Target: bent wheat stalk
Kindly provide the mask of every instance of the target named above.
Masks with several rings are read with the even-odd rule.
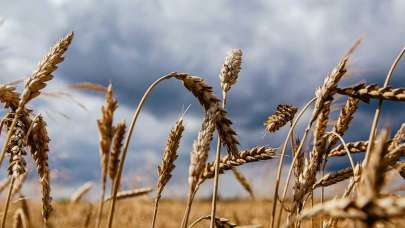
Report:
[[[75,191],[70,198],[70,202],[73,203],[75,203],[80,202],[84,195],[88,193],[91,189],[93,187],[93,183],[91,182],[86,182]]]
[[[115,178],[114,177],[114,182],[112,194],[112,199],[110,205],[108,217],[108,222],[107,227],[110,228],[112,227],[113,220],[115,207],[116,199],[118,193],[118,189],[120,184],[121,176],[124,164],[128,149],[130,138],[131,140],[132,133],[139,115],[142,108],[147,98],[156,86],[161,82],[169,79],[177,75],[177,73],[173,72],[160,78],[153,83],[151,85],[145,92],[132,117],[129,129],[125,139],[125,141],[120,162],[119,161],[118,171]]]

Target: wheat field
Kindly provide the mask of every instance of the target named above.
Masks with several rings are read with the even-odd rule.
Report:
[[[264,122],[264,128],[270,135],[284,127],[289,129],[285,138],[276,145],[258,145],[248,148],[242,148],[238,141],[245,136],[237,133],[226,110],[232,87],[236,85],[243,63],[243,52],[239,49],[232,49],[226,55],[218,77],[222,92],[218,97],[202,77],[187,73],[171,72],[158,78],[146,91],[128,122],[116,119],[114,115],[119,106],[112,84],[107,87],[88,82],[71,85],[77,89],[98,91],[106,95],[97,122],[98,132],[94,132],[94,137],[98,136],[100,157],[101,175],[100,186],[87,182],[73,194],[69,200],[52,200],[52,180],[48,163],[49,142],[52,138],[47,132],[47,120],[29,104],[39,96],[46,96],[45,87],[52,82],[53,74],[62,64],[74,39],[73,31],[57,42],[43,58],[31,75],[25,79],[23,89],[19,92],[14,82],[0,82],[0,101],[4,106],[4,116],[1,120],[2,137],[4,141],[0,157],[0,166],[7,167],[7,177],[0,186],[4,199],[2,203],[2,227],[176,227],[340,227],[344,226],[365,227],[399,227],[405,218],[405,199],[402,193],[403,188],[395,191],[385,191],[392,183],[390,176],[395,175],[405,178],[405,166],[403,160],[405,153],[405,124],[390,129],[378,125],[384,101],[394,101],[399,107],[405,99],[405,88],[391,88],[390,82],[405,50],[401,50],[393,62],[383,85],[371,85],[360,82],[354,86],[340,87],[339,82],[344,80],[352,54],[361,43],[362,39],[357,40],[344,54],[315,91],[313,97],[305,104],[279,104]],[[121,189],[121,181],[128,150],[139,115],[148,96],[159,89],[158,85],[168,80],[177,81],[200,103],[204,115],[199,132],[190,151],[187,194],[181,199],[171,199],[163,198],[166,186],[171,183],[185,127],[183,118],[187,111],[183,112],[168,133],[160,163],[155,167],[158,177],[155,186],[129,190]],[[251,182],[238,168],[243,165],[276,160],[274,183],[272,200],[257,197]],[[370,103],[371,99],[378,102],[371,121],[370,136],[361,141],[351,141],[345,138],[360,103]],[[230,172],[250,197],[246,199],[223,200],[218,197],[218,188],[226,189],[219,180],[224,172]],[[41,190],[41,202],[26,199],[22,191],[28,172],[36,172]],[[343,155],[351,165],[330,173],[325,172],[326,164]],[[201,199],[197,193],[204,182],[212,182],[211,198]],[[324,188],[343,183],[347,183],[344,190],[335,192],[333,197],[325,197]],[[336,97],[343,97],[345,104],[339,110],[338,118],[332,119],[331,111],[335,108]],[[97,202],[86,201],[85,196],[93,188],[101,189]],[[27,171],[27,156],[32,156],[36,171]],[[359,161],[353,160],[352,155],[362,153],[365,157]],[[306,126],[303,132],[296,130],[297,123]],[[293,157],[291,164],[285,164],[285,156]],[[301,117],[307,112],[311,113],[307,122]],[[289,166],[287,174],[282,175],[284,165]],[[217,136],[217,146],[210,145]],[[210,153],[214,156],[214,160],[208,160]],[[287,198],[288,190],[293,194]],[[135,135],[143,132],[138,130]]]

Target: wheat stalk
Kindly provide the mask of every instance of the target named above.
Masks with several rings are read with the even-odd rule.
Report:
[[[23,185],[26,180],[28,175],[26,171],[25,173],[21,175],[17,178],[16,179],[12,190],[11,197],[12,199],[16,194],[20,193],[21,190]]]
[[[87,182],[82,185],[71,195],[70,200],[71,203],[76,203],[80,202],[84,195],[88,193],[91,189],[93,186],[93,182]]]
[[[122,191],[117,194],[116,199],[118,200],[122,200],[130,198],[132,198],[144,195],[149,193],[153,191],[153,189],[148,187],[146,188],[141,188],[132,190]],[[104,201],[108,201],[112,200],[113,197],[111,196]]]
[[[4,191],[10,184],[11,182],[11,178],[7,177],[3,179],[0,183],[0,193]]]
[[[115,209],[116,196],[117,196],[120,183],[121,180],[121,176],[125,160],[128,150],[129,142],[131,138],[133,130],[134,130],[136,122],[144,104],[147,98],[151,93],[156,86],[161,82],[172,78],[177,75],[176,71],[161,77],[151,84],[142,97],[137,107],[132,116],[127,135],[125,139],[120,162],[119,161],[118,171],[115,178],[114,177],[114,182],[112,190],[112,199],[110,205],[108,217],[108,222],[107,227],[110,228],[112,227]]]
[[[270,132],[271,133],[276,131],[280,128],[287,124],[289,122],[293,120],[295,115],[297,111],[297,107],[290,105],[278,105],[277,108],[276,112],[269,116],[267,119],[264,124],[266,128],[266,130]]]
[[[151,228],[155,227],[156,218],[159,204],[159,201],[161,197],[162,192],[164,188],[169,181],[172,176],[171,174],[175,167],[174,163],[178,156],[177,152],[184,129],[183,120],[181,117],[176,123],[176,125],[171,129],[168,137],[161,164],[158,167],[158,175],[157,190],[154,209],[152,223]]]
[[[29,228],[28,221],[26,220],[28,220],[26,215],[21,208],[20,208],[16,210],[14,214],[13,228]]]
[[[317,123],[316,127],[314,131],[314,144],[313,149],[311,153],[311,158],[308,165],[304,168],[304,172],[300,176],[300,180],[294,188],[296,189],[294,197],[293,210],[293,214],[299,212],[302,208],[302,203],[305,196],[311,191],[314,184],[316,180],[316,173],[319,169],[324,155],[326,150],[325,145],[326,141],[324,137],[325,131],[327,126],[329,111],[330,113],[330,105],[331,101],[327,100],[323,105],[323,109],[320,113],[317,119]]]
[[[379,119],[382,106],[383,102],[383,99],[379,99],[377,107],[374,114],[373,120],[371,126],[369,138],[368,140],[369,144],[368,144],[366,153],[365,158],[363,161],[364,166],[368,163],[370,156],[371,151],[373,148],[374,144],[374,140],[376,136],[376,131]],[[384,82],[384,87],[387,87],[398,64],[402,57],[405,52],[405,46],[400,52],[395,60],[391,66],[389,71]]]
[[[236,82],[238,78],[241,67],[242,59],[242,51],[239,49],[232,49],[227,55],[225,59],[225,63],[223,64],[219,75],[222,91],[222,107],[225,111],[227,101],[227,97],[228,93],[231,88]],[[219,162],[221,155],[221,145],[222,141],[219,133],[218,135],[216,152],[215,157],[215,172],[213,188],[211,207],[211,220],[210,227],[214,228],[214,220],[216,212],[216,206],[218,190],[219,182],[219,172],[218,174],[219,166]],[[244,187],[248,183],[247,181],[239,171],[238,173],[235,167],[233,172],[238,180]],[[236,155],[235,150],[233,155]],[[229,147],[228,150],[229,153]]]

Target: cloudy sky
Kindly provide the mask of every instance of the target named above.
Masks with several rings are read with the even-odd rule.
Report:
[[[111,81],[120,105],[115,120],[125,119],[129,123],[131,114],[147,86],[161,75],[172,71],[187,72],[203,77],[220,96],[218,75],[226,53],[230,48],[241,48],[243,52],[243,63],[239,81],[231,90],[228,108],[229,114],[239,135],[240,148],[248,148],[255,145],[279,146],[286,134],[286,128],[274,135],[264,134],[263,122],[279,103],[289,103],[300,107],[314,95],[314,91],[321,83],[323,79],[357,38],[364,37],[364,41],[351,58],[348,77],[340,85],[346,85],[361,81],[369,83],[382,83],[392,62],[405,43],[405,0],[372,1],[368,0],[348,1],[305,0],[301,1],[240,1],[222,0],[214,1],[160,0],[76,1],[57,0],[37,1],[0,1],[0,16],[3,22],[0,28],[0,84],[23,78],[31,73],[41,58],[56,41],[70,31],[75,31],[75,37],[64,62],[55,74],[55,78],[46,89],[47,92],[65,91],[73,95],[74,99],[85,105],[85,110],[68,98],[41,97],[30,105],[38,112],[42,113],[48,122],[51,139],[50,166],[53,171],[54,192],[57,197],[67,196],[78,186],[87,181],[98,182],[100,169],[98,157],[98,135],[96,123],[104,97],[94,92],[76,91],[66,88],[70,83],[91,82],[106,85]],[[182,195],[186,188],[187,169],[191,145],[200,126],[202,110],[193,97],[176,81],[168,81],[161,84],[148,101],[135,129],[125,167],[124,183],[126,187],[154,185],[156,169],[169,130],[186,106],[191,105],[185,117],[186,131],[181,146],[176,170],[168,192],[175,196]],[[242,171],[254,182],[254,187],[263,194],[269,194],[274,179],[276,162],[270,161],[244,167]],[[351,128],[345,139],[366,139],[369,130],[371,117],[375,103],[368,105],[362,104]],[[381,123],[395,131],[403,120],[405,110],[402,105],[386,102]],[[231,175],[224,175],[221,194],[227,196],[244,195]],[[396,86],[404,86],[405,64],[400,64],[392,82]],[[330,164],[330,169],[349,164],[343,159]],[[29,178],[35,180],[36,176],[33,171]],[[337,100],[337,105],[341,105],[345,100]]]

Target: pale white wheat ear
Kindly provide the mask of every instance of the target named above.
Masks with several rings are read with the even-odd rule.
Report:
[[[222,103],[222,107],[225,111],[227,100],[228,93],[231,88],[236,82],[238,78],[241,69],[242,57],[242,51],[239,49],[233,49],[229,51],[222,66],[219,76],[222,90],[223,99]],[[212,195],[211,218],[211,222],[210,227],[213,228],[215,219],[217,195],[219,182],[219,175],[218,171],[219,167],[219,162],[221,154],[221,138],[219,133],[217,141],[217,145],[215,159],[215,173],[213,191]],[[241,184],[249,193],[252,192],[250,185],[247,180],[240,171],[239,173],[234,167],[233,172],[236,178]]]
[[[180,142],[184,129],[183,120],[183,116],[176,122],[175,126],[171,129],[169,134],[161,163],[158,167],[158,173],[157,171],[158,176],[157,189],[154,209],[152,223],[151,228],[155,227],[156,220],[159,204],[160,199],[164,188],[171,178],[172,176],[171,174],[175,167],[174,163],[178,156],[177,152],[179,147]]]

